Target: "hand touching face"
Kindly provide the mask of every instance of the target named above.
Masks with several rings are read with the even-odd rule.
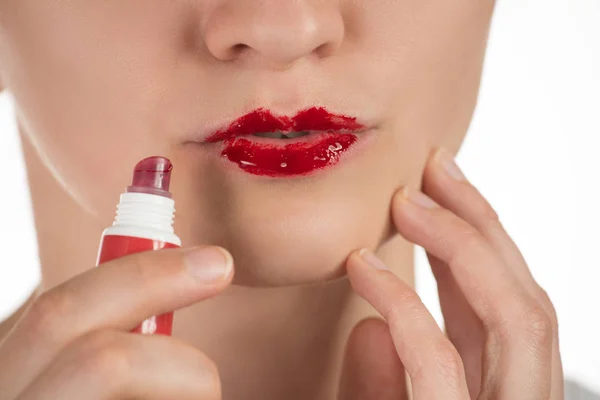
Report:
[[[354,289],[381,313],[386,322],[374,319],[364,321],[355,328],[348,345],[340,395],[342,400],[377,398],[381,400],[407,399],[405,372],[411,377],[413,399],[546,399],[559,400],[563,398],[563,376],[559,350],[556,315],[550,299],[534,280],[518,249],[503,228],[496,213],[481,195],[466,179],[446,151],[440,149],[427,164],[423,185],[424,192],[408,187],[398,192],[393,201],[393,219],[399,234],[426,249],[437,282],[447,333],[446,338],[413,289],[390,272],[382,262],[367,250],[355,253],[348,259],[348,273]]]

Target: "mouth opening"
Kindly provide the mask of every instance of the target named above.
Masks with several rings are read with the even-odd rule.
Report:
[[[290,139],[302,137],[309,135],[311,133],[308,131],[298,131],[286,132],[276,131],[274,132],[261,132],[253,134],[252,136],[268,138],[281,139]]]

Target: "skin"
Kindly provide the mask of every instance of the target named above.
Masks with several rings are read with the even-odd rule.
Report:
[[[68,2],[48,0],[0,0],[0,79],[15,98],[35,213],[43,275],[42,287],[18,322],[7,320],[0,348],[0,400],[77,398],[314,399],[404,399],[411,390],[415,399],[562,399],[562,377],[555,314],[548,296],[534,281],[515,244],[504,231],[495,212],[452,162],[467,130],[476,101],[493,0],[457,2],[381,1],[366,6],[358,1],[227,0],[150,2],[140,0]],[[301,179],[275,180],[247,176],[219,158],[213,146],[192,142],[259,106],[287,116],[312,106],[324,106],[334,112],[355,116],[370,128],[368,145],[334,168]],[[176,229],[187,248],[124,257],[93,270],[99,235],[113,217],[115,201],[129,181],[127,172],[140,158],[157,154],[169,157],[176,166],[172,189],[177,205]],[[441,331],[412,288],[412,244],[426,248],[438,283],[448,335]],[[126,332],[147,316],[177,308],[174,338],[135,336]]]

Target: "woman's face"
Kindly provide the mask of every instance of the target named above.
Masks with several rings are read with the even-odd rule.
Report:
[[[493,0],[370,0],[98,0],[78,1],[34,0],[0,0],[0,69],[2,85],[14,94],[24,135],[65,190],[90,213],[108,224],[119,195],[127,185],[132,167],[139,159],[156,154],[171,158],[175,166],[171,188],[177,205],[176,229],[186,245],[208,243],[226,246],[235,256],[238,283],[269,285],[294,284],[338,276],[348,252],[359,247],[376,247],[389,238],[389,202],[394,191],[405,183],[417,185],[429,151],[440,144],[456,151],[470,122],[477,94]],[[210,143],[204,140],[239,118],[258,109],[268,110],[279,121],[291,121],[299,112],[316,107],[347,117],[365,127],[350,135],[358,140],[330,166],[293,175],[252,170],[256,147],[263,158],[274,156],[278,168],[292,167],[308,158],[336,159],[337,137],[348,138],[347,133],[323,133],[322,120],[289,126],[291,130],[310,130],[312,135],[294,140],[245,137],[252,144],[236,148],[238,159],[221,156],[234,139]],[[284,146],[297,141],[294,152],[288,153]]]

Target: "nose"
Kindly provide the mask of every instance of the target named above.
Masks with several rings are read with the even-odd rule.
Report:
[[[269,65],[288,66],[298,60],[309,56],[326,57],[334,53],[340,46],[344,38],[344,22],[336,1],[324,0],[235,0],[221,4],[211,11],[206,22],[204,32],[204,40],[208,49],[215,58],[225,61],[257,59]]]

